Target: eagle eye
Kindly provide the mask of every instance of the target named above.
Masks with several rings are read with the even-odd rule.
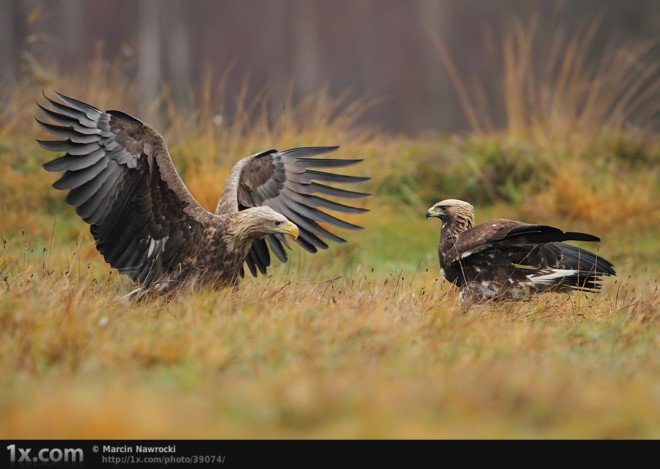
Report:
[[[282,221],[275,221],[275,226],[278,226],[282,224]]]

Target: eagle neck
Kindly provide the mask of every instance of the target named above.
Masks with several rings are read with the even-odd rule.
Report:
[[[461,233],[473,227],[473,218],[470,216],[458,216],[448,220],[443,223],[441,230],[441,239],[454,239]]]
[[[247,256],[253,241],[263,236],[260,228],[251,218],[249,212],[243,211],[236,213],[230,217],[225,239],[230,252],[236,252],[237,254]]]
[[[215,213],[219,215],[223,214],[230,215],[235,214],[239,211],[238,202],[238,192],[241,173],[250,158],[246,158],[235,164],[226,180],[220,199],[218,202]]]

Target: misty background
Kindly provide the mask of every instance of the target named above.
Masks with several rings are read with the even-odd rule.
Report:
[[[291,94],[294,101],[326,86],[332,96],[346,95],[348,100],[378,101],[364,113],[362,120],[393,132],[453,132],[467,130],[469,126],[433,37],[444,45],[462,80],[480,82],[485,95],[494,94],[500,80],[502,38],[508,32],[533,25],[541,38],[595,21],[601,23],[595,45],[643,40],[657,40],[660,29],[660,2],[650,0],[504,1],[454,0],[347,0],[322,1],[300,0],[161,0],[0,0],[0,78],[4,84],[29,78],[38,63],[55,64],[65,72],[98,57],[126,66],[130,76],[139,83],[144,104],[154,101],[165,83],[181,107],[188,106],[207,72],[219,81],[226,74],[229,96],[237,94],[246,83],[251,93],[264,92],[273,113],[285,106]]]

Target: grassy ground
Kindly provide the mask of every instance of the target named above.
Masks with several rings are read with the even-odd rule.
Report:
[[[130,94],[97,64],[96,91],[61,77],[53,82],[33,81],[16,86],[0,113],[0,232],[2,239],[0,261],[0,437],[76,437],[80,438],[163,437],[660,437],[660,330],[658,326],[660,255],[658,164],[660,147],[656,134],[611,128],[570,130],[570,138],[540,139],[539,128],[444,138],[392,136],[353,125],[358,107],[337,113],[336,104],[321,93],[290,109],[273,122],[259,117],[259,105],[241,105],[246,111],[222,126],[213,125],[213,92],[196,105],[197,113],[176,115],[172,107],[161,128],[187,184],[202,203],[212,209],[227,170],[236,159],[267,147],[341,143],[343,156],[365,156],[368,160],[354,172],[375,176],[368,188],[375,196],[365,202],[372,212],[354,219],[367,229],[347,235],[350,243],[313,256],[295,250],[289,264],[277,266],[267,278],[245,279],[238,291],[204,291],[185,294],[173,300],[128,304],[117,301],[131,286],[103,263],[85,226],[50,185],[54,178],[39,167],[50,157],[32,141],[39,133],[30,120],[37,88],[50,85],[96,103],[124,109],[151,120],[130,101]],[[601,295],[547,295],[529,302],[487,305],[464,310],[454,288],[439,278],[435,251],[439,225],[422,217],[429,203],[448,197],[465,197],[477,206],[477,222],[500,216],[588,231],[604,237],[598,252],[615,262],[619,277],[607,280]]]
[[[415,253],[433,250],[434,229],[404,212],[387,220],[407,225],[421,236],[401,235],[401,243],[386,240],[388,230],[375,213],[366,221],[370,231],[351,237],[357,246],[312,260],[302,255],[267,279],[245,281],[240,291],[206,292],[185,295],[170,303],[120,304],[116,300],[129,287],[101,263],[88,241],[83,241],[76,257],[74,244],[55,247],[52,255],[26,252],[9,242],[10,264],[2,257],[8,278],[0,302],[2,377],[0,434],[6,437],[654,437],[659,437],[657,273],[639,272],[627,279],[627,268],[621,265],[623,283],[609,282],[602,295],[549,296],[528,303],[482,306],[463,312],[453,289],[438,279],[433,255]],[[378,242],[380,248],[359,253],[361,245]],[[380,251],[389,252],[385,259],[367,257]]]

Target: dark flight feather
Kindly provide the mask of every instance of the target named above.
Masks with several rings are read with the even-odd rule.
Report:
[[[370,194],[341,189],[323,184],[317,181],[354,184],[366,181],[370,178],[317,171],[313,168],[335,168],[353,166],[363,159],[331,159],[318,157],[337,150],[338,146],[328,147],[302,147],[279,152],[271,150],[253,155],[234,168],[226,186],[234,184],[237,191],[224,191],[225,196],[218,206],[216,213],[220,214],[262,205],[267,205],[285,216],[299,227],[300,235],[296,242],[311,254],[329,247],[326,241],[341,243],[347,242],[321,224],[329,225],[348,230],[361,230],[359,226],[320,210],[325,209],[340,213],[354,214],[365,213],[367,209],[324,198],[319,195],[351,199],[365,198]],[[253,243],[254,255],[249,256],[247,261],[250,272],[254,274],[258,271],[264,273],[270,262],[270,258],[256,255],[256,251],[270,248],[282,262],[286,262],[287,255],[281,240],[273,236],[269,236],[266,243]]]

